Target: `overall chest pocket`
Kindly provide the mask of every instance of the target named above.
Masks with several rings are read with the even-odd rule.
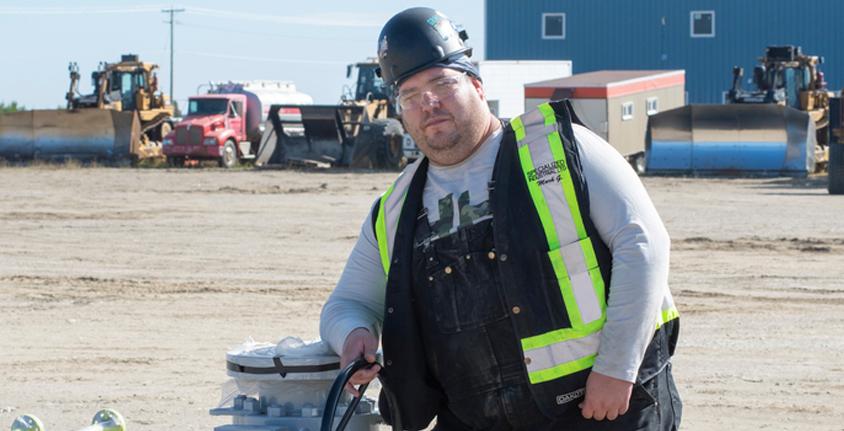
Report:
[[[486,324],[503,319],[508,316],[499,292],[499,280],[494,250],[485,252],[472,252],[445,260],[428,270],[427,279],[423,292],[426,315],[429,320],[435,323],[435,327],[442,333],[453,333],[480,327]]]

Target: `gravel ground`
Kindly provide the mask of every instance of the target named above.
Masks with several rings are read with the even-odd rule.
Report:
[[[123,413],[132,431],[173,429],[208,431],[228,422],[207,412],[218,404],[225,375],[224,352],[248,338],[274,342],[284,336],[317,337],[319,309],[335,283],[372,202],[396,174],[340,171],[331,172],[128,169],[41,166],[0,168],[0,297],[0,404],[0,429],[23,413],[36,413],[49,429],[79,429],[102,407],[113,407]],[[643,179],[672,236],[671,285],[682,316],[682,329],[674,370],[685,405],[683,428],[691,430],[844,430],[844,204],[844,197],[826,195],[826,176],[803,179],[707,179],[647,177]]]

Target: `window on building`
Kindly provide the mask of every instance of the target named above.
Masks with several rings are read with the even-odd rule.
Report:
[[[690,11],[690,29],[691,37],[695,38],[702,37],[715,37],[715,11]]]
[[[634,106],[633,102],[626,102],[622,104],[622,120],[625,121],[633,119],[634,113]]]
[[[658,102],[658,98],[656,97],[651,97],[646,99],[646,112],[648,116],[656,114],[659,112]]]
[[[542,35],[543,39],[565,39],[565,13],[542,13]]]

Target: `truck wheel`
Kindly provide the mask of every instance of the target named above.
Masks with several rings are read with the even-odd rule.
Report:
[[[173,167],[179,168],[184,167],[185,159],[185,157],[179,156],[167,156],[167,162],[168,166]]]
[[[238,164],[238,158],[237,149],[233,140],[227,140],[223,147],[223,152],[219,161],[220,167],[229,168],[235,168]]]
[[[829,147],[828,176],[828,190],[829,194],[844,194],[844,143],[832,142]]]

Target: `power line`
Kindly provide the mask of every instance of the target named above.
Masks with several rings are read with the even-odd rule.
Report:
[[[218,26],[185,22],[179,22],[183,27],[187,27],[226,32],[229,33],[264,36],[272,38],[294,40],[316,40],[337,41],[338,37],[326,36],[320,36],[295,34],[289,34],[266,32],[240,30],[230,27]],[[342,36],[343,42],[353,41],[360,42],[371,42],[370,38],[353,38]]]
[[[156,6],[150,6],[148,7],[114,8],[86,8],[82,7],[78,8],[44,7],[46,8],[22,8],[0,7],[0,15],[73,15],[106,14],[121,14],[134,13],[157,12],[160,8]]]
[[[172,8],[160,10],[163,13],[169,13],[169,21],[166,22],[170,24],[170,89],[169,94],[172,101],[174,97],[174,29],[175,23],[174,14],[177,13],[185,12],[185,9],[177,9]]]
[[[254,57],[222,54],[193,51],[183,51],[183,53],[205,57],[228,59],[250,61],[260,62],[281,63],[308,64],[337,65],[346,65],[350,62],[323,60],[290,59],[258,57]]]
[[[241,19],[271,22],[294,25],[300,25],[324,27],[346,27],[369,28],[380,28],[382,23],[370,14],[366,15],[360,14],[356,16],[349,16],[353,14],[348,14],[333,16],[324,15],[308,16],[291,16],[251,13],[245,12],[191,7],[190,14],[210,16],[232,19]]]
[[[191,7],[188,13],[195,15],[232,19],[238,19],[296,25],[326,27],[379,28],[381,24],[388,17],[379,17],[368,14],[356,14],[352,13],[329,15],[291,16],[205,8],[197,8]],[[139,6],[118,8],[112,7],[89,8],[81,7],[0,7],[0,15],[71,15],[148,13],[160,11],[166,12],[171,9],[160,9],[165,6]],[[180,9],[176,12],[184,12],[184,9]]]

